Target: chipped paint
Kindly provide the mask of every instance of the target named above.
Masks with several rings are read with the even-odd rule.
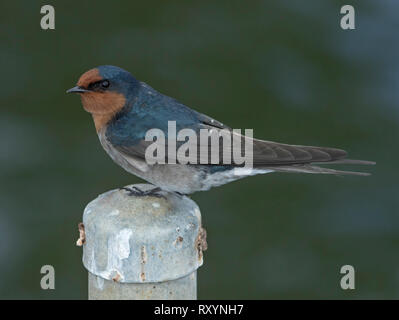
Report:
[[[178,248],[182,248],[183,242],[183,238],[182,236],[178,236],[174,242],[172,243]]]
[[[141,267],[140,278],[142,282],[144,282],[146,278],[145,273],[145,265],[147,262],[147,257],[146,248],[143,244],[143,246],[141,246],[140,255],[140,263]]]
[[[147,258],[146,247],[143,245],[141,248],[141,264],[145,264],[147,262]]]
[[[79,223],[78,226],[79,234],[79,238],[76,242],[77,247],[78,246],[82,246],[86,241],[85,230],[84,225],[83,223]]]
[[[121,260],[123,259],[127,259],[129,257],[130,253],[130,246],[129,241],[132,234],[132,230],[130,229],[122,229],[116,236],[114,241],[113,242],[114,247],[115,246],[116,250],[111,250],[111,253],[109,250],[109,253],[113,254],[114,252],[117,254],[117,258]]]
[[[126,190],[114,190],[96,198],[90,204],[90,214],[85,210],[83,221],[86,227],[86,238],[90,240],[83,246],[83,261],[86,268],[93,274],[109,281],[113,280],[119,283],[160,283],[184,277],[194,272],[204,262],[197,257],[202,254],[205,245],[198,240],[201,224],[201,216],[197,205],[189,197],[179,197],[172,193],[165,192],[162,199],[150,196],[144,197],[126,196]],[[144,191],[153,188],[152,185],[134,185]]]
[[[203,256],[203,252],[207,250],[208,247],[207,242],[207,234],[206,230],[202,227],[200,227],[196,240],[196,246],[198,253],[198,260],[202,260]]]
[[[119,215],[120,211],[117,209],[112,210],[109,214],[109,216],[115,216]]]
[[[116,282],[120,282],[121,278],[122,278],[121,275],[117,272],[115,272],[115,274],[112,278],[113,281]]]

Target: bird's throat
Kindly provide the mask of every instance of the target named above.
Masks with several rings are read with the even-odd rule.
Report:
[[[122,110],[125,105],[126,101],[125,97],[121,94],[114,92],[98,93],[100,92],[92,92],[88,93],[81,94],[82,102],[84,109],[88,112],[92,114],[95,125],[97,132],[103,128],[116,114]]]
[[[92,114],[93,119],[97,133],[103,128],[105,127],[107,123],[111,121],[114,115],[115,114]]]

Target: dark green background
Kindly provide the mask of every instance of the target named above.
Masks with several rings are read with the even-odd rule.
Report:
[[[158,90],[235,128],[253,128],[256,137],[288,143],[339,147],[349,150],[351,157],[378,161],[377,167],[364,168],[374,173],[371,177],[344,177],[286,174],[273,174],[250,178],[191,196],[201,207],[204,225],[208,231],[209,248],[205,255],[205,265],[199,269],[199,298],[252,298],[257,299],[290,298],[399,298],[398,176],[399,70],[398,55],[399,1],[352,1],[161,1],[107,1],[2,1],[0,5],[0,66],[1,74],[0,97],[0,298],[83,299],[87,298],[87,273],[81,263],[81,248],[76,247],[77,230],[85,205],[102,192],[139,181],[114,164],[101,148],[91,118],[82,108],[78,97],[65,94],[83,72],[97,65],[111,64],[123,67]],[[356,8],[356,30],[346,32],[340,28],[340,6],[351,3]],[[54,4],[56,12],[56,31],[40,30],[40,7],[45,4]],[[356,290],[344,292],[340,287],[340,266],[352,264],[356,270]],[[40,267],[46,264],[54,265],[56,272],[56,290],[40,290]]]

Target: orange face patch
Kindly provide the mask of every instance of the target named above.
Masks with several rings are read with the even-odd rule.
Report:
[[[77,85],[83,88],[87,88],[90,83],[93,83],[99,81],[103,79],[99,73],[99,69],[98,71],[97,67],[86,72],[82,75],[78,81]]]
[[[103,128],[114,116],[117,113],[124,107],[126,100],[123,94],[115,92],[104,91],[104,92],[94,92],[85,92],[80,94],[83,106],[86,111],[92,114],[97,132]],[[87,89],[90,84],[99,81],[103,79],[100,74],[98,69],[94,68],[84,73],[78,81],[77,86]]]
[[[93,118],[96,128],[97,132],[103,128],[124,106],[126,101],[124,95],[116,92],[86,92],[80,95],[84,109],[88,112],[92,114]]]

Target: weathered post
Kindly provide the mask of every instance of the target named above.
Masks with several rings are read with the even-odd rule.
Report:
[[[161,191],[162,197],[129,195],[126,190],[112,190],[101,195],[86,206],[83,217],[83,224],[80,228],[81,234],[78,244],[83,244],[83,263],[89,274],[89,299],[197,299],[196,270],[203,262],[203,250],[206,250],[206,232],[201,226],[201,218],[200,211],[196,203],[187,197]],[[133,185],[145,191],[155,187],[147,184]]]

